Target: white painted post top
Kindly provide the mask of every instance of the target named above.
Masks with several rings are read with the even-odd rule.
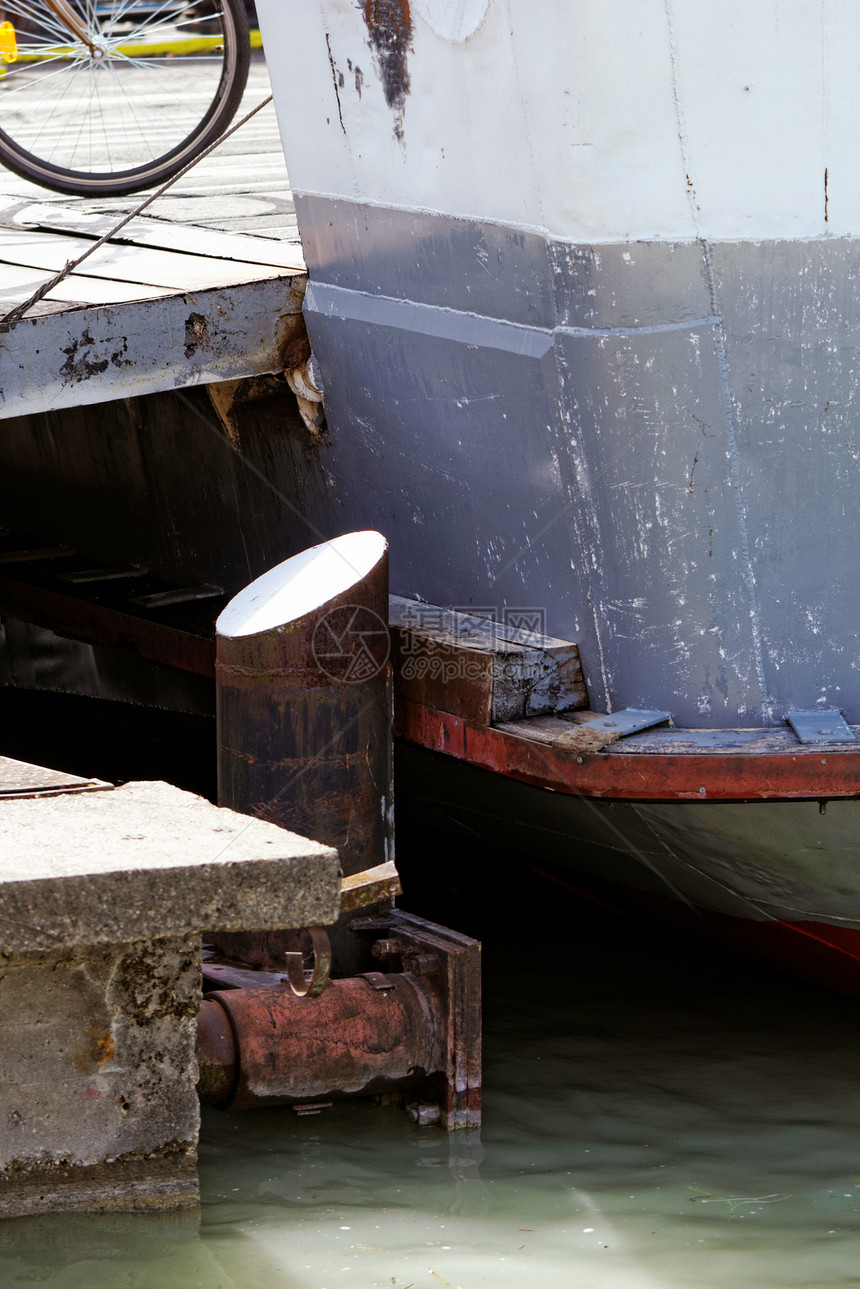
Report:
[[[249,636],[291,623],[326,604],[365,578],[387,551],[387,540],[378,532],[368,530],[346,534],[308,549],[290,558],[263,574],[237,594],[222,612],[216,623],[217,634],[231,638]]]

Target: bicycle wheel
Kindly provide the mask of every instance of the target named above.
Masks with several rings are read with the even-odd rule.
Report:
[[[62,193],[123,195],[165,182],[222,133],[236,112],[247,79],[250,51],[244,0],[68,0],[82,34],[76,35],[40,0],[0,0],[0,107],[0,162],[21,176]]]

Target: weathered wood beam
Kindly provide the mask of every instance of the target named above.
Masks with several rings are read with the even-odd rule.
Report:
[[[464,613],[391,596],[389,609],[396,698],[443,710],[482,726],[578,708],[588,705],[577,645],[573,643]]]

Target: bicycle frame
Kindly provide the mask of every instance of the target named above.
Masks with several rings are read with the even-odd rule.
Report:
[[[102,51],[95,46],[87,29],[80,17],[66,0],[43,0],[44,5],[77,38],[86,45],[93,57],[102,57]]]

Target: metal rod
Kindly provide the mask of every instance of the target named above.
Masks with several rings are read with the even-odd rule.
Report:
[[[233,989],[208,995],[198,1021],[199,1092],[202,1101],[236,1108],[293,1103],[408,1088],[445,1071],[445,1005],[440,988],[434,982],[401,973],[369,979],[362,976],[332,981],[317,1000],[298,999],[288,988]],[[223,1037],[227,1026],[232,1030],[232,1041]]]

